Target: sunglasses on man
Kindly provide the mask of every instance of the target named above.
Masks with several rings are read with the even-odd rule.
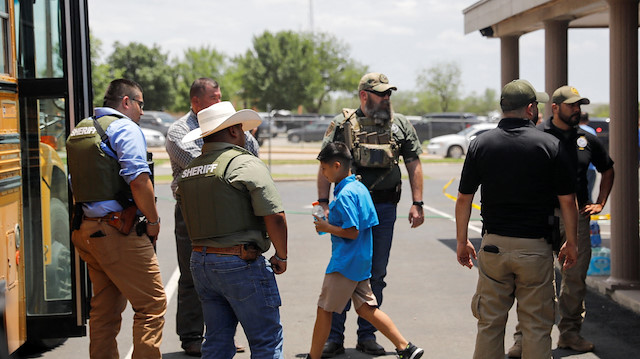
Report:
[[[389,98],[392,94],[392,90],[390,89],[387,90],[383,92],[381,92],[370,90],[365,90],[363,91],[368,92],[374,94],[379,97],[384,97],[389,96]]]

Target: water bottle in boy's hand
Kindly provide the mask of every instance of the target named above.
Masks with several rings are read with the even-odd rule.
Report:
[[[326,220],[323,207],[320,205],[318,201],[312,203],[312,215],[313,215],[324,220]],[[326,232],[316,232],[320,235],[326,234]],[[315,222],[315,218],[314,216],[314,220]]]

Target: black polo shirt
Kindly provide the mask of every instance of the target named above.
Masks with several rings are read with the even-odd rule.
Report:
[[[471,141],[462,172],[459,188],[459,192],[466,194],[474,194],[481,185],[481,214],[483,218],[484,228],[487,232],[511,237],[540,238],[549,234],[548,217],[553,214],[554,202],[558,195],[567,195],[575,192],[576,172],[572,172],[568,155],[557,138],[536,129],[531,121],[524,119],[506,118],[501,120],[497,128],[489,131]]]
[[[552,123],[552,119],[550,119],[537,126],[537,128],[553,135],[559,139],[566,148],[569,153],[577,178],[576,187],[576,195],[578,203],[581,208],[590,202],[590,197],[588,190],[587,172],[589,163],[593,163],[597,171],[601,173],[613,167],[614,162],[609,156],[604,146],[597,137],[592,134],[585,131],[577,126],[568,130],[563,130],[557,127]]]

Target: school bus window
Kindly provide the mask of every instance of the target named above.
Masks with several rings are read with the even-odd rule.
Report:
[[[61,52],[61,36],[60,31],[61,27],[59,13],[59,1],[51,0],[45,1],[36,1],[34,5],[34,18],[36,49],[36,65],[38,78],[48,78],[63,77],[63,64]]]
[[[32,3],[33,22],[20,20],[22,16],[26,16],[27,10],[23,15],[21,7],[27,6],[19,1],[14,3],[14,15],[17,23],[16,30],[16,37],[18,41],[18,68],[20,78],[64,78],[63,59],[62,51],[63,49],[61,28],[60,5],[60,0],[37,0]],[[23,48],[29,48],[29,51],[35,50],[35,54],[26,54]],[[29,30],[33,31],[33,39],[27,34]],[[31,63],[35,58],[35,70]],[[31,44],[31,39],[36,43]]]
[[[0,70],[4,73],[9,74],[9,64],[10,62],[8,58],[11,52],[9,49],[10,41],[9,42],[10,30],[9,31],[10,22],[9,24],[10,19],[9,14],[7,11],[7,5],[5,1],[0,1],[0,34],[2,43],[0,47]]]

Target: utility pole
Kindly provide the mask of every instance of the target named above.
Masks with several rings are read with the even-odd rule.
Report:
[[[313,0],[309,0],[309,13],[310,27],[310,31],[313,35],[314,31],[314,26],[313,7]]]

